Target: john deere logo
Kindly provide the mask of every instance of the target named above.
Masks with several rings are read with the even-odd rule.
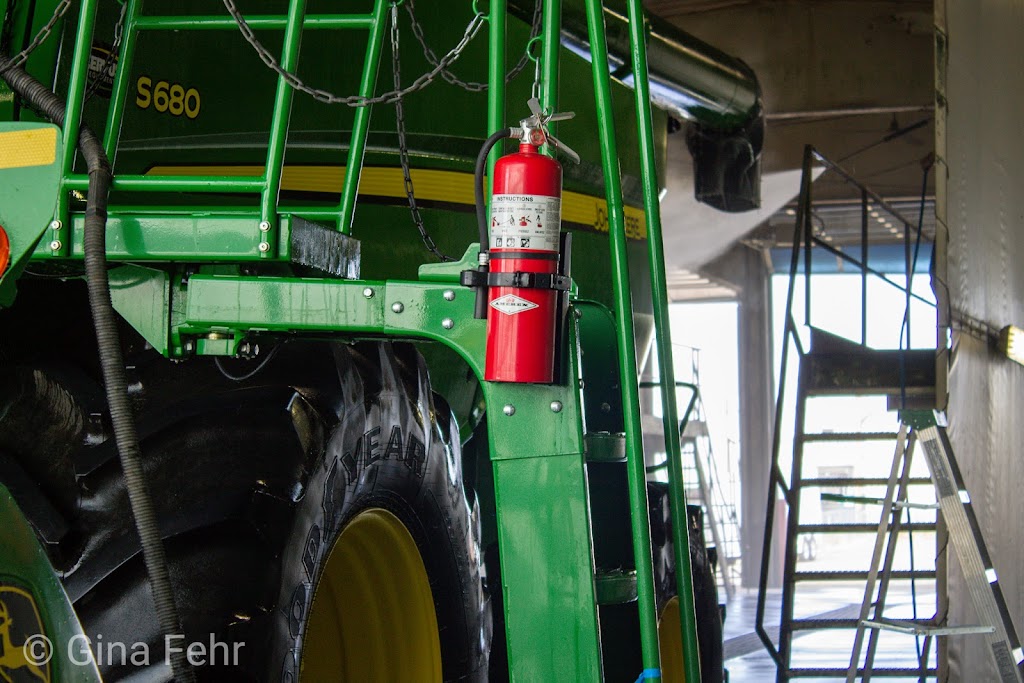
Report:
[[[49,660],[51,654],[49,642],[44,635],[40,617],[33,598],[30,593],[16,586],[0,584],[0,680],[9,683],[49,683],[51,679]]]
[[[514,315],[538,307],[538,305],[534,303],[511,294],[509,294],[498,298],[490,303],[491,307],[506,315]]]

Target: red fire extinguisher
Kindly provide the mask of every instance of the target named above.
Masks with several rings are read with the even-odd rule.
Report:
[[[531,274],[555,275],[558,271],[562,169],[558,162],[542,154],[530,140],[522,140],[518,152],[500,158],[495,166],[490,216],[490,272],[495,275],[523,273],[518,283],[513,276],[506,286],[492,286],[489,291],[485,379],[490,381],[550,383],[553,379],[557,292],[549,288],[514,286],[527,283]]]
[[[579,162],[576,154],[547,133],[545,125],[548,121],[569,118],[571,114],[543,115],[536,100],[530,100],[533,116],[522,121],[520,128],[509,131],[507,135],[521,140],[518,152],[501,157],[495,165],[486,247],[489,257],[487,309],[487,338],[485,380],[501,382],[550,383],[554,380],[556,331],[558,323],[560,293],[569,287],[569,278],[559,274],[562,169],[557,160],[539,153],[539,147],[548,141]]]

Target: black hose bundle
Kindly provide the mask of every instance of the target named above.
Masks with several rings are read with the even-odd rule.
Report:
[[[87,164],[89,179],[84,230],[84,257],[89,299],[99,351],[108,405],[130,503],[141,543],[143,557],[150,583],[160,628],[165,636],[183,633],[170,581],[167,562],[154,508],[143,474],[139,441],[127,391],[127,381],[116,316],[111,302],[105,246],[108,196],[112,180],[112,170],[100,139],[84,124],[79,131],[79,150]],[[65,103],[52,91],[5,56],[0,54],[0,75],[23,100],[55,124],[63,128],[65,121]],[[175,679],[180,683],[192,683],[195,679],[181,647],[169,657]]]

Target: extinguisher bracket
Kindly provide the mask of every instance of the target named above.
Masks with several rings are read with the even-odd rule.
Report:
[[[485,273],[475,270],[461,271],[461,284],[468,287],[507,287],[567,291],[571,290],[572,282],[570,277],[558,274],[526,272],[517,271],[513,272],[489,272]]]

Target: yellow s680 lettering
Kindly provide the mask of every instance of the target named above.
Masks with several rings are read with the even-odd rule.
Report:
[[[193,120],[198,117],[201,107],[201,95],[195,88],[187,88],[183,85],[162,80],[155,83],[149,76],[139,76],[136,85],[137,94],[135,102],[140,109],[147,109],[151,107],[158,113],[164,113],[177,117],[184,115],[188,118]]]

